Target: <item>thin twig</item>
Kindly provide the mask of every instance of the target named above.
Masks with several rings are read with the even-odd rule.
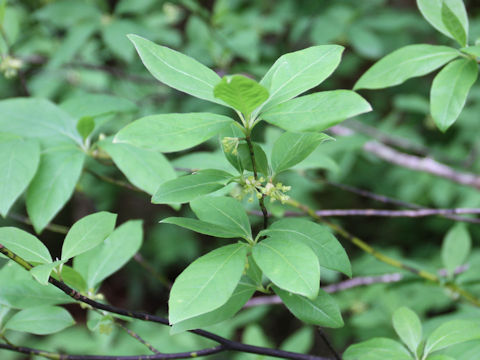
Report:
[[[138,253],[134,255],[134,260],[147,271],[156,279],[165,286],[170,289],[172,285],[170,281],[165,277],[161,274],[157,272],[153,266],[146,261],[140,253]]]
[[[220,347],[209,349],[200,350],[193,353],[182,353],[187,355],[180,357],[176,353],[173,358],[168,355],[149,355],[141,357],[107,357],[97,356],[91,357],[80,355],[65,355],[53,354],[57,357],[48,357],[49,353],[41,354],[33,352],[33,354],[40,355],[51,359],[74,360],[125,360],[183,358],[193,357],[226,351],[233,351],[264,355],[286,359],[299,360],[327,360],[326,358],[280,350],[245,344],[231,340],[201,329],[197,329],[188,331],[218,343]],[[153,322],[169,326],[168,319],[151,314],[123,309],[118,307],[98,302],[85,296],[61,281],[57,280],[53,277],[49,277],[48,282],[75,300],[86,304],[97,309],[140,320]],[[7,248],[0,244],[0,252],[21,266],[28,271],[34,268],[30,263]],[[11,347],[9,345],[1,344],[1,348],[32,354],[32,349]],[[20,349],[28,349],[23,351]]]
[[[333,355],[336,360],[342,360],[341,356],[340,355],[335,349],[322,329],[318,327],[317,329],[319,334],[326,346]]]
[[[51,223],[44,228],[49,231],[61,234],[67,234],[69,230],[69,228],[65,226]],[[31,221],[28,217],[18,214],[14,213],[9,213],[8,216],[9,217],[14,220],[28,225],[33,226],[32,222]]]

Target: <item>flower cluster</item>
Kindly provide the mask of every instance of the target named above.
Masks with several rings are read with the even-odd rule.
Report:
[[[7,56],[3,57],[2,61],[0,63],[0,72],[2,72],[7,79],[15,77],[20,69],[22,68],[23,64],[22,60],[7,55]]]
[[[263,185],[266,180],[262,177],[258,179],[255,179],[254,176],[249,176],[241,182],[242,188],[241,192],[236,197],[240,199],[244,198],[245,196],[249,196],[248,201],[253,202],[255,198],[259,199],[264,196],[269,197],[271,202],[278,200],[283,203],[288,200],[289,200],[289,196],[284,193],[288,191],[292,188],[289,186],[285,186],[281,183],[274,184],[270,181]]]
[[[230,153],[234,155],[238,155],[238,148],[240,140],[239,138],[235,137],[224,137],[222,140],[222,145],[224,149],[225,153]]]

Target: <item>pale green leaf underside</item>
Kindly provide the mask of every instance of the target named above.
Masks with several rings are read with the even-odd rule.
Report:
[[[354,89],[376,89],[394,86],[402,83],[408,79],[425,75],[435,70],[460,55],[456,49],[444,46],[420,44],[406,46],[395,51],[381,59],[377,62],[362,75],[355,85]]]
[[[277,174],[292,167],[303,160],[311,154],[319,144],[331,137],[321,133],[296,133],[286,132],[279,137],[273,146],[271,160],[272,170]]]
[[[269,99],[256,111],[267,110],[273,106],[289,100],[318,85],[331,75],[340,62],[341,56],[344,49],[342,46],[334,45],[323,45],[319,46],[314,46],[294,52],[283,55],[276,61],[263,78],[260,83],[269,91]]]
[[[30,262],[47,263],[53,262],[51,256],[45,245],[36,237],[20,229],[13,227],[0,227],[0,244],[1,244],[25,260]]]
[[[114,139],[114,143],[126,143],[147,149],[163,152],[173,152],[187,149],[195,146],[207,140],[218,133],[234,121],[230,118],[225,116],[207,113],[186,113],[184,114],[164,114],[148,116],[135,121],[122,129],[118,132]]]
[[[40,148],[38,142],[33,139],[23,139],[13,135],[0,133],[0,215],[5,217],[13,204],[17,199],[26,189],[28,185],[34,176],[39,164],[40,158]]]
[[[98,248],[89,260],[88,274],[86,279],[88,288],[93,288],[99,283],[109,276],[114,273],[127,263],[137,252],[141,246],[143,237],[142,220],[132,220],[123,224],[112,232]]]
[[[465,261],[470,252],[471,246],[471,238],[465,225],[460,223],[451,228],[446,235],[442,245],[441,253],[442,261],[449,275],[452,275],[457,267],[464,264]]]
[[[463,25],[457,16],[452,10],[449,6],[445,0],[442,3],[441,13],[442,21],[448,31],[455,40],[462,46],[467,46],[467,38],[468,34],[467,33],[468,29],[464,28]]]
[[[221,78],[212,70],[188,56],[164,46],[158,45],[146,39],[136,35],[128,35],[128,37],[133,43],[145,66],[156,79],[171,87],[196,97],[216,103],[223,104],[223,102],[213,96],[213,92],[215,85],[219,83]]]
[[[428,354],[456,344],[476,339],[480,339],[480,326],[478,322],[466,320],[454,320],[443,324],[433,331],[426,341],[425,346],[425,353]]]
[[[315,93],[294,99],[271,108],[261,115],[264,120],[285,130],[295,132],[309,131],[310,130],[321,131],[333,126],[346,119],[352,117],[371,111],[371,107],[369,103],[356,93],[348,90],[336,90]]]
[[[100,244],[114,229],[117,216],[118,215],[104,211],[92,214],[85,217],[76,222],[70,229],[65,238],[62,248],[62,260],[66,260],[89,250]]]
[[[234,238],[239,237],[238,231],[233,231],[226,227],[220,225],[207,222],[195,219],[190,218],[176,217],[170,217],[161,221],[161,223],[172,224],[203,234],[223,238]]]
[[[478,65],[473,59],[460,59],[450,63],[441,70],[436,76],[433,81],[430,96],[430,105],[431,113],[435,123],[441,131],[445,131],[456,121],[462,110],[466,102],[469,91],[471,87],[477,79],[478,73]]]
[[[232,295],[242,275],[245,265],[247,249],[244,244],[233,244],[218,248],[199,258],[192,263],[178,276],[173,285],[170,293],[169,304],[169,318],[170,324],[175,324],[187,319],[211,312],[225,304]]]
[[[39,335],[44,335],[58,332],[74,324],[75,323],[68,311],[60,307],[52,306],[38,306],[38,307],[22,310],[14,315],[9,320],[5,325],[5,329],[7,329]]]
[[[115,144],[108,141],[103,141],[98,145],[111,156],[115,164],[129,180],[135,186],[151,195],[154,194],[160,184],[168,180],[174,179],[176,175],[175,171],[165,156],[158,152],[141,148],[128,144],[117,143]]]
[[[444,1],[459,20],[466,34],[468,34],[468,18],[466,10],[464,4],[463,0],[417,0],[417,5],[420,11],[426,20],[436,29],[445,35],[449,37],[454,38],[454,37],[447,28],[442,20],[442,5]]]
[[[266,230],[261,233],[278,239],[287,238],[294,241],[300,241],[311,248],[317,256],[321,266],[333,270],[339,271],[348,276],[352,275],[350,262],[344,249],[340,243],[330,231],[326,227],[307,220],[299,219],[282,219],[274,223]]]
[[[283,289],[313,299],[317,296],[319,290],[320,276],[320,268],[318,259],[311,249],[303,243],[286,238],[279,239],[273,238],[268,238],[261,241],[254,246],[252,252],[255,261],[263,272],[274,284]]]
[[[190,204],[193,211],[200,220],[218,225],[229,229],[232,233],[236,233],[238,237],[247,238],[251,239],[252,237],[250,223],[245,210],[240,202],[234,198],[226,197],[203,196],[193,200]]]
[[[400,338],[404,343],[412,352],[412,353],[416,353],[418,346],[422,339],[422,326],[420,320],[416,314],[410,309],[406,307],[400,307],[394,312],[392,320],[394,328],[396,332]]]
[[[412,360],[412,357],[406,348],[401,344],[393,340],[386,338],[374,338],[369,340],[350,346],[343,355],[343,360],[387,360],[385,359],[394,360]]]
[[[152,198],[152,203],[156,204],[179,203],[186,203],[202,195],[205,195],[215,191],[225,186],[225,185],[232,177],[232,175],[220,170],[208,169],[199,171],[193,174],[183,176],[160,184]]]
[[[81,150],[71,145],[65,145],[67,146],[50,149],[42,153],[39,167],[27,190],[26,201],[27,211],[37,233],[41,232],[66,203],[72,194],[82,171],[85,155]]]
[[[334,328],[338,328],[344,325],[340,310],[334,299],[326,292],[320,289],[317,298],[312,300],[302,296],[293,294],[283,290],[275,286],[272,286],[275,292],[293,315],[303,322],[307,324],[322,326]]]

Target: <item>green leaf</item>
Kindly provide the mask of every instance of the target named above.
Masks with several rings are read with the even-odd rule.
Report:
[[[161,183],[152,198],[152,203],[157,204],[180,203],[184,203],[189,202],[197,197],[211,193],[224,187],[233,176],[226,172],[219,170],[208,169],[206,170],[201,170],[193,174],[187,175]]]
[[[23,193],[34,176],[37,170],[40,159],[40,148],[38,142],[33,139],[23,139],[17,136],[8,134],[0,133],[0,169],[2,169],[0,172],[0,214],[5,217],[16,200]]]
[[[190,205],[194,213],[200,220],[218,225],[228,229],[234,234],[239,237],[250,239],[252,238],[250,223],[244,208],[238,200],[232,198],[226,197],[203,196],[196,199],[191,202]]]
[[[441,252],[442,260],[443,264],[445,267],[449,276],[452,276],[457,267],[463,265],[471,250],[471,239],[465,224],[459,223],[450,228],[443,241]]]
[[[135,121],[122,129],[118,132],[114,139],[114,143],[125,143],[152,150],[163,152],[173,152],[187,149],[195,146],[207,140],[218,133],[228,125],[234,121],[230,118],[225,116],[207,113],[187,113],[185,114],[165,114],[148,116]]]
[[[214,87],[214,96],[222,100],[226,103],[246,116],[248,116],[259,106],[268,99],[269,95],[268,91],[254,80],[241,75],[234,75],[232,76],[224,76],[220,82]]]
[[[123,224],[110,234],[100,246],[89,260],[88,274],[87,279],[87,285],[89,289],[94,288],[99,283],[125,265],[137,252],[141,246],[143,237],[142,220],[131,220]]]
[[[389,87],[401,84],[408,79],[425,75],[437,69],[453,59],[459,56],[459,52],[452,48],[444,46],[421,44],[416,44],[403,47],[382,58],[366,71],[355,84],[354,89],[376,89]]]
[[[313,299],[317,297],[319,289],[320,277],[320,268],[318,259],[311,248],[300,242],[292,240],[288,238],[268,238],[261,241],[254,246],[252,252],[255,261],[264,273],[274,284],[283,289]]]
[[[342,53],[344,49],[342,46],[334,45],[323,45],[311,47],[283,55],[276,61],[263,78],[260,83],[268,90],[270,95],[268,99],[257,112],[262,109],[267,110],[273,106],[286,101],[318,85],[331,75],[340,62]]]
[[[239,236],[237,230],[232,231],[232,230],[226,227],[216,224],[195,219],[190,218],[176,217],[170,217],[161,221],[161,223],[173,224],[199,233],[216,237],[225,238],[235,238]]]
[[[63,207],[72,195],[82,170],[85,157],[85,154],[76,147],[71,145],[66,145],[48,149],[42,153],[39,167],[27,190],[26,199],[26,205],[28,214],[37,233],[40,233],[45,227]]]
[[[128,37],[133,43],[145,66],[156,79],[171,87],[196,97],[216,103],[223,104],[223,102],[215,98],[213,94],[214,87],[220,82],[221,78],[212,70],[193,59],[183,54],[163,46],[158,45],[148,40],[136,35],[128,35]]]
[[[64,262],[64,261],[59,260],[54,262],[38,265],[34,267],[30,270],[30,272],[35,279],[41,284],[43,285],[47,285],[49,281],[48,281],[52,271],[55,268]]]
[[[420,320],[416,314],[416,313],[407,307],[400,307],[394,312],[392,322],[393,320],[393,326],[396,332],[400,338],[410,350],[413,354],[417,354],[417,349],[422,339],[422,326]]]
[[[240,144],[237,149],[236,154],[227,154],[227,160],[234,166],[238,169],[242,169],[253,172],[253,167],[249,148],[247,144]],[[255,159],[255,163],[257,172],[267,176],[269,175],[268,159],[264,151],[260,145],[252,141],[253,150]]]
[[[83,94],[70,97],[65,101],[60,104],[60,108],[67,112],[76,119],[87,117],[96,118],[102,116],[118,113],[132,112],[137,110],[137,106],[130,100],[106,94],[93,94],[83,93]]]
[[[457,360],[454,358],[443,354],[439,354],[437,355],[429,356],[425,359],[428,360]]]
[[[478,58],[479,56],[480,58],[480,45],[474,45],[476,46],[472,46],[461,48],[460,50],[465,53],[471,55],[472,55]]]
[[[188,330],[201,328],[222,322],[234,316],[251,297],[256,290],[256,286],[247,281],[240,280],[232,295],[225,304],[214,310],[208,313],[176,323],[172,327],[170,333],[172,335]]]
[[[0,303],[10,307],[19,309],[37,307],[40,305],[54,305],[74,302],[74,300],[52,285],[43,286],[32,278],[28,280],[16,280],[6,283],[0,283]]]
[[[14,227],[0,227],[0,244],[8,249],[28,262],[47,263],[51,263],[52,259],[48,250],[42,242],[34,236],[24,231]]]
[[[477,322],[466,320],[454,320],[443,324],[433,331],[426,341],[424,354],[429,354],[436,351],[464,342],[476,339],[480,339],[480,326]]]
[[[406,348],[401,344],[393,340],[386,338],[374,338],[348,347],[343,356],[343,360],[412,360],[412,357]]]
[[[417,5],[424,18],[436,29],[445,35],[451,38],[455,38],[453,34],[449,30],[443,20],[442,12],[443,4],[445,3],[461,24],[462,27],[465,34],[468,34],[468,16],[464,5],[463,0],[417,0]]]
[[[318,258],[319,262],[321,266],[329,269],[339,271],[348,276],[352,275],[351,266],[347,255],[344,249],[340,243],[330,231],[326,227],[307,220],[290,218],[292,219],[284,219],[274,222],[267,230],[262,231],[262,235],[272,236],[278,239],[288,239],[292,241],[299,241],[310,247],[314,252]]]
[[[132,184],[151,195],[155,193],[161,183],[176,178],[176,173],[172,166],[165,156],[158,152],[141,148],[128,144],[117,143],[115,144],[107,140],[100,142],[99,146],[111,156],[115,164],[122,172]]]
[[[277,174],[288,169],[302,161],[312,153],[319,144],[331,138],[325,134],[319,133],[296,133],[286,132],[281,135],[274,144],[272,154],[271,161],[273,172]]]
[[[262,118],[266,121],[283,129],[288,131],[299,132],[312,130],[321,131],[337,124],[348,118],[362,114],[372,110],[370,104],[355,92],[347,90],[336,90],[315,93],[297,98],[271,108],[262,114]]]
[[[448,31],[455,40],[462,46],[467,46],[467,29],[464,28],[461,22],[454,12],[453,12],[445,1],[442,1],[441,13],[442,21]]]
[[[244,271],[247,249],[246,245],[238,243],[221,247],[216,249],[194,261],[178,276],[173,285],[170,293],[169,304],[169,318],[170,324],[175,324],[187,319],[208,313],[224,305],[232,295]]]
[[[300,353],[308,353],[312,347],[314,342],[314,332],[312,327],[307,327],[305,326],[291,335],[285,340],[282,343],[280,347],[282,350]]]
[[[2,132],[15,134],[24,137],[46,139],[50,145],[52,138],[59,138],[81,144],[82,140],[76,129],[76,122],[71,116],[49,101],[45,99],[35,98],[15,98],[0,101],[0,112],[2,115],[0,118],[0,128]]]
[[[473,59],[460,59],[450,63],[441,70],[435,77],[432,84],[430,95],[430,110],[435,123],[440,130],[444,132],[456,121],[465,104],[470,89],[477,79],[478,73],[478,65]]]
[[[84,116],[86,117],[82,117],[78,120],[76,128],[80,135],[84,140],[88,138],[88,137],[93,131],[95,127],[95,123],[93,118],[89,116]]]
[[[58,332],[74,324],[75,322],[68,311],[62,308],[54,306],[38,306],[38,307],[22,310],[17,313],[10,318],[3,328],[7,329],[39,335],[44,335]]]
[[[305,297],[293,294],[283,290],[276,286],[272,286],[275,292],[293,315],[303,322],[308,324],[334,328],[342,327],[344,323],[343,322],[340,310],[334,299],[326,292],[320,289],[317,297],[312,300]]]
[[[86,216],[79,220],[72,226],[67,234],[62,247],[62,254],[61,259],[66,260],[89,250],[100,244],[105,238],[111,234],[115,226],[117,215],[115,214],[103,211]]]

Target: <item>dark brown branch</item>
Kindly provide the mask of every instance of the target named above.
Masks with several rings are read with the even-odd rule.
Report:
[[[197,329],[188,331],[190,332],[218,343],[222,346],[215,348],[215,353],[223,351],[233,351],[264,355],[269,356],[286,359],[299,360],[329,360],[322,357],[256,346],[236,342],[204,330]],[[165,318],[147,313],[128,310],[95,301],[83,295],[66,284],[51,277],[47,281],[75,300],[89,305],[93,308],[140,320],[158,323],[169,326],[169,320]],[[147,355],[147,357],[91,357],[78,355],[71,357],[49,357],[53,359],[76,360],[127,360],[168,359],[169,357],[154,357],[160,355]],[[22,258],[0,244],[0,252],[27,270],[33,269],[33,266]],[[200,356],[201,351],[205,352],[212,351],[212,349],[205,349],[200,351],[196,352],[196,356]],[[17,349],[8,347],[3,346],[3,348],[22,352]],[[29,351],[28,354],[33,354]],[[178,357],[171,357],[173,359]],[[189,357],[195,357],[191,355]]]

